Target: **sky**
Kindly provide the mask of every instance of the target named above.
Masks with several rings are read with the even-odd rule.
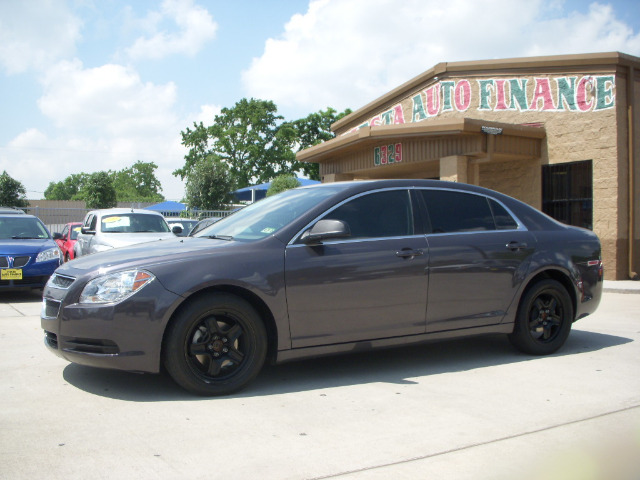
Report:
[[[124,169],[139,161],[155,163],[163,194],[168,200],[182,200],[185,184],[171,173],[184,165],[185,150],[180,133],[198,121],[210,126],[216,114],[245,97],[272,100],[285,120],[297,120],[327,107],[356,110],[441,62],[616,51],[640,57],[640,0],[447,0],[85,0],[0,0],[0,173],[4,171],[25,186],[28,199],[41,199],[49,183],[62,181],[71,174]]]

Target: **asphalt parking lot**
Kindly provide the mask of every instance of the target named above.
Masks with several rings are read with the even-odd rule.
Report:
[[[267,367],[248,389],[234,396],[209,399],[189,396],[164,376],[138,375],[72,365],[46,351],[40,326],[40,293],[0,293],[0,399],[0,479],[136,478],[141,479],[322,479],[326,478],[357,479],[419,478],[432,479],[639,479],[640,468],[640,294],[606,292],[598,312],[576,323],[566,346],[554,356],[535,358],[517,353],[502,336],[476,338]]]

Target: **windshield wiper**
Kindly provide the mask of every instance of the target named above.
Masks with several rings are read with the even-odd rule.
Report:
[[[218,239],[222,240],[229,241],[233,240],[233,236],[227,235],[212,235],[208,236],[205,236],[205,238],[214,239]]]
[[[19,236],[13,236],[10,238],[15,239],[25,239],[23,240],[30,239],[40,239],[40,237],[26,236],[21,236],[17,235]]]

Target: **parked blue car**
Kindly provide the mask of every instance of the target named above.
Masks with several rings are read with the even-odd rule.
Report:
[[[11,212],[4,208],[0,212],[0,291],[36,288],[42,288],[56,269],[62,262],[62,255],[53,238],[43,223],[35,216],[24,214],[19,211]]]

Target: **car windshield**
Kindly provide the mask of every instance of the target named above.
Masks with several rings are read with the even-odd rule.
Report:
[[[37,218],[31,217],[24,217],[20,215],[12,215],[14,216],[0,218],[0,239],[46,239],[50,237],[49,234],[44,226]]]
[[[271,196],[252,204],[237,212],[216,222],[195,235],[197,237],[211,237],[231,240],[252,241],[260,239],[275,233],[325,199],[335,194],[342,187],[337,186],[301,188],[286,191],[277,195]]]
[[[139,214],[131,213],[129,214],[116,214],[103,217],[101,223],[101,231],[104,233],[129,233],[160,232],[171,232],[163,217],[157,215]]]
[[[78,234],[80,233],[81,229],[81,225],[79,225],[74,227],[73,227],[71,231],[71,240],[77,240]]]

